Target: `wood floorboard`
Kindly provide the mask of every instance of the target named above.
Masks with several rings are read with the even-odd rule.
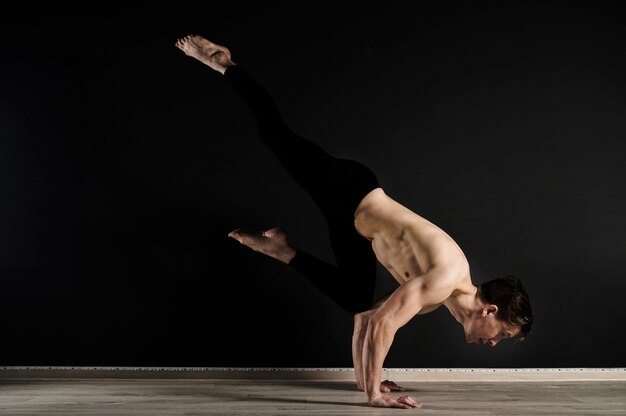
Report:
[[[406,382],[401,384],[409,390],[405,394],[423,403],[423,408],[407,410],[367,407],[364,393],[356,390],[354,382],[310,380],[252,380],[64,379],[0,379],[0,416],[21,415],[140,416],[182,415],[187,416],[216,415],[383,415],[407,413],[425,415],[485,416],[550,415],[626,415],[626,381],[538,382]]]

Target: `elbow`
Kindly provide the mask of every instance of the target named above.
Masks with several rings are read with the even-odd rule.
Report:
[[[376,340],[384,338],[384,336],[390,329],[389,321],[383,317],[371,316],[367,323],[367,335],[368,339],[372,340]]]
[[[358,313],[354,315],[354,326],[355,328],[359,328],[366,325],[368,320],[365,314],[363,313]]]
[[[367,315],[362,313],[359,313],[354,315],[354,334],[358,334],[367,329],[368,322],[369,320]]]

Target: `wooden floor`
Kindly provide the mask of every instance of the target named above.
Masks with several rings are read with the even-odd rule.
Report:
[[[355,390],[354,382],[331,380],[206,380],[86,379],[0,379],[0,415],[82,415],[131,415],[135,416],[184,415],[377,415],[402,414],[473,416],[484,415],[626,415],[626,381],[479,382],[402,382],[409,391],[403,393],[423,403],[423,408],[408,410],[367,407],[364,393]]]

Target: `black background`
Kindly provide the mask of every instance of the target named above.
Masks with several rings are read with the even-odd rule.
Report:
[[[462,328],[444,308],[412,320],[396,334],[385,367],[624,367],[623,336],[626,255],[625,142],[625,21],[616,3],[586,2],[442,2],[427,7],[395,0],[368,6],[364,3],[301,2],[209,3],[25,11],[2,15],[0,83],[0,349],[1,365],[232,366],[351,367],[352,319],[288,266],[249,250],[226,236],[232,228],[285,226],[292,243],[332,262],[323,217],[257,139],[251,116],[220,75],[174,48],[176,38],[195,32],[229,48],[235,62],[246,67],[272,93],[290,127],[337,155],[365,162],[376,172],[388,194],[447,231],[466,252],[476,284],[504,273],[518,274],[530,293],[536,318],[533,334],[516,348],[465,345]],[[381,267],[377,289],[380,295],[395,287],[393,279]]]

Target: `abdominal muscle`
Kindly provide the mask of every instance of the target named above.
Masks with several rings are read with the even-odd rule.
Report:
[[[404,228],[399,232],[390,233],[383,231],[375,233],[371,241],[373,250],[378,260],[392,275],[397,282],[401,285],[411,279],[421,276],[430,270],[438,260],[441,261],[452,247],[434,230],[422,230],[429,227],[425,224],[419,226],[420,230],[415,230],[413,226]]]
[[[421,276],[437,265],[466,265],[467,261],[461,249],[451,237],[437,226],[385,195],[381,188],[368,195],[360,204],[355,217],[355,226],[358,232],[371,241],[373,250],[379,262],[387,269],[397,282],[401,285],[414,278]]]

